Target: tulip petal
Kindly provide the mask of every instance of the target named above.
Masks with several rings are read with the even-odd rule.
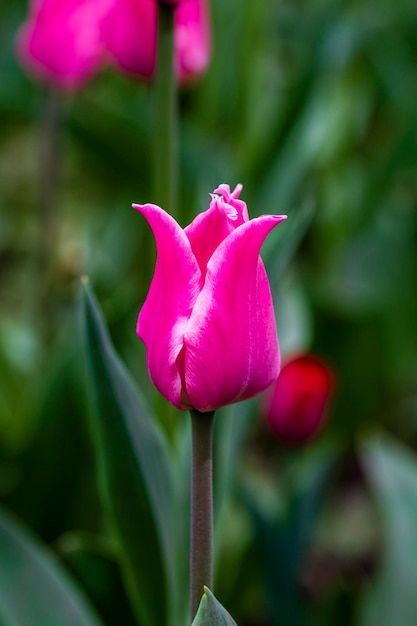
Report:
[[[241,185],[236,187],[234,191],[235,195],[231,194],[229,185],[222,184],[213,193],[209,209],[196,217],[190,225],[185,228],[185,232],[190,241],[193,252],[197,260],[204,280],[207,269],[208,262],[214,252],[220,244],[230,233],[249,219],[246,204],[237,198],[241,189]]]
[[[188,408],[182,383],[182,374],[179,370],[177,360],[184,345],[184,333],[201,286],[201,274],[187,238],[183,230],[173,218],[159,207],[151,204],[133,205],[147,220],[154,234],[157,252],[157,258],[154,276],[145,302],[140,312],[137,325],[137,333],[146,346],[148,371],[155,386],[174,406],[180,409]]]
[[[175,16],[175,33],[176,67],[177,74],[181,80],[187,80],[201,74],[207,67],[210,59],[211,49],[211,42],[210,23],[208,11],[207,0],[185,0],[177,6]]]
[[[151,78],[155,69],[157,37],[157,3],[153,0],[113,0],[105,18],[102,23],[102,30],[107,49],[110,55],[119,67],[126,72],[145,78]]]
[[[270,231],[286,217],[265,215],[245,223],[232,232],[220,245],[209,261],[204,286],[194,306],[184,338],[185,344],[184,366],[187,393],[192,405],[200,411],[208,411],[233,402],[251,397],[267,388],[279,374],[279,351],[275,319],[271,294],[267,277],[259,252],[264,240]]]
[[[294,357],[285,363],[276,381],[265,396],[263,410],[265,417],[273,432],[281,439],[289,443],[301,443],[313,437],[323,425],[326,415],[326,411],[334,386],[334,378],[333,373],[329,366],[314,354],[305,354]]]
[[[89,79],[98,68],[103,59],[104,51],[99,24],[105,9],[104,1],[91,2],[87,0],[31,0],[29,17],[17,34],[17,51],[23,65],[40,78],[64,89],[74,89]]]

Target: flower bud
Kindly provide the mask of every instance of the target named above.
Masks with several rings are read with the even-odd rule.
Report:
[[[100,23],[107,0],[31,0],[28,18],[19,31],[17,37],[17,53],[24,67],[37,78],[60,89],[71,90],[78,88],[91,78],[98,69],[103,60],[104,54]]]
[[[330,367],[315,355],[301,355],[287,361],[283,366],[277,379],[265,394],[263,412],[267,423],[276,436],[285,442],[295,444],[303,442],[313,437],[321,428],[325,420],[329,402],[333,389],[334,377]]]
[[[102,29],[107,51],[112,61],[123,71],[133,76],[149,79],[153,78],[156,68],[158,3],[153,0],[110,0],[109,8],[102,22]],[[200,75],[206,69],[209,62],[211,49],[210,26],[207,0],[185,0],[175,4],[174,26],[175,66],[178,79],[183,81]]]
[[[140,78],[153,79],[156,67],[157,43],[158,3],[152,0],[30,0],[28,18],[20,29],[17,36],[17,52],[23,66],[37,78],[65,91],[77,89],[90,79],[108,57],[121,71]],[[175,68],[178,79],[182,81],[193,79],[204,72],[209,62],[211,50],[210,24],[207,0],[183,0],[179,2],[163,0],[173,5],[174,21]]]
[[[274,310],[268,278],[259,253],[265,238],[286,216],[264,215],[250,220],[246,205],[239,197],[242,188],[239,184],[232,192],[228,185],[222,184],[215,190],[208,210],[200,214],[184,229],[168,214],[156,205],[134,205],[149,223],[156,241],[157,258],[154,276],[146,299],[138,318],[137,333],[146,346],[148,371],[153,382],[163,396],[180,410],[196,409],[202,412],[212,411],[224,405],[249,398],[265,390],[278,375],[280,360]]]

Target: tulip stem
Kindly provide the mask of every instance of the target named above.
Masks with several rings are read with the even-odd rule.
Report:
[[[213,500],[212,477],[212,459],[214,412],[202,413],[196,410],[191,410],[192,436],[192,470],[191,493],[191,548],[190,569],[191,623],[194,618],[204,591],[204,585],[212,589],[213,573]]]
[[[174,6],[163,2],[158,2],[158,41],[157,64],[155,87],[154,135],[153,139],[154,153],[154,162],[153,166],[155,202],[173,216],[176,217],[177,171],[177,97],[175,70],[174,27],[175,10]]]
[[[58,90],[50,88],[46,96],[41,130],[39,164],[39,232],[38,251],[39,274],[41,278],[40,291],[40,315],[43,332],[47,341],[51,338],[51,331],[53,327],[50,320],[52,299],[51,295],[54,267],[54,257],[57,240],[57,204],[59,169],[59,136],[61,99]]]

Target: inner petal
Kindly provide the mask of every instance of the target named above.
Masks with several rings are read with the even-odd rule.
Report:
[[[211,202],[208,210],[198,215],[189,226],[185,228],[185,232],[190,242],[192,249],[201,270],[203,281],[205,277],[207,265],[214,252],[223,240],[238,227],[249,219],[246,204],[237,198],[240,192],[241,186],[237,186],[235,190],[231,193],[229,185],[222,184],[211,195]]]

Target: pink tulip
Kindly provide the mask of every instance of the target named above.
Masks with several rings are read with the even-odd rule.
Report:
[[[157,3],[152,0],[111,0],[109,8],[102,22],[102,31],[107,50],[111,58],[122,71],[145,78],[151,78],[154,72],[156,56]]]
[[[157,33],[157,21],[158,3],[154,0],[110,0],[111,5],[102,23],[103,34],[109,54],[121,69],[133,75],[149,79],[154,75],[156,63]],[[207,4],[207,0],[183,0],[175,10],[175,34],[176,68],[177,74],[180,80],[185,80],[201,74],[207,67],[210,56],[210,31]]]
[[[194,408],[205,413],[227,404],[252,397],[267,388],[278,374],[280,358],[272,299],[268,279],[259,252],[267,234],[286,217],[267,215],[249,220],[246,204],[238,199],[242,186],[238,185],[232,193],[228,185],[220,185],[213,193],[209,209],[199,215],[183,230],[174,219],[157,205],[133,205],[147,219],[156,239],[157,259],[155,272],[147,298],[138,318],[137,333],[146,346],[148,371],[155,386],[179,410]]]
[[[281,439],[289,443],[300,443],[313,437],[323,425],[333,388],[333,375],[331,369],[322,360],[312,355],[303,355],[294,358],[285,363],[275,383],[265,396],[264,414],[266,420],[273,432]]]
[[[177,5],[189,1],[187,0],[155,0],[153,1],[159,2],[163,4],[170,5]]]
[[[176,10],[175,25],[176,68],[179,79],[183,81],[199,76],[205,71],[209,63],[211,50],[211,44],[210,25],[207,4],[206,0],[186,0],[180,4]]]
[[[103,58],[104,50],[101,36],[100,23],[103,12],[106,8],[107,0],[32,0],[29,11],[29,17],[18,33],[17,42],[18,53],[23,65],[38,78],[64,89],[74,89],[86,82],[98,68]]]

